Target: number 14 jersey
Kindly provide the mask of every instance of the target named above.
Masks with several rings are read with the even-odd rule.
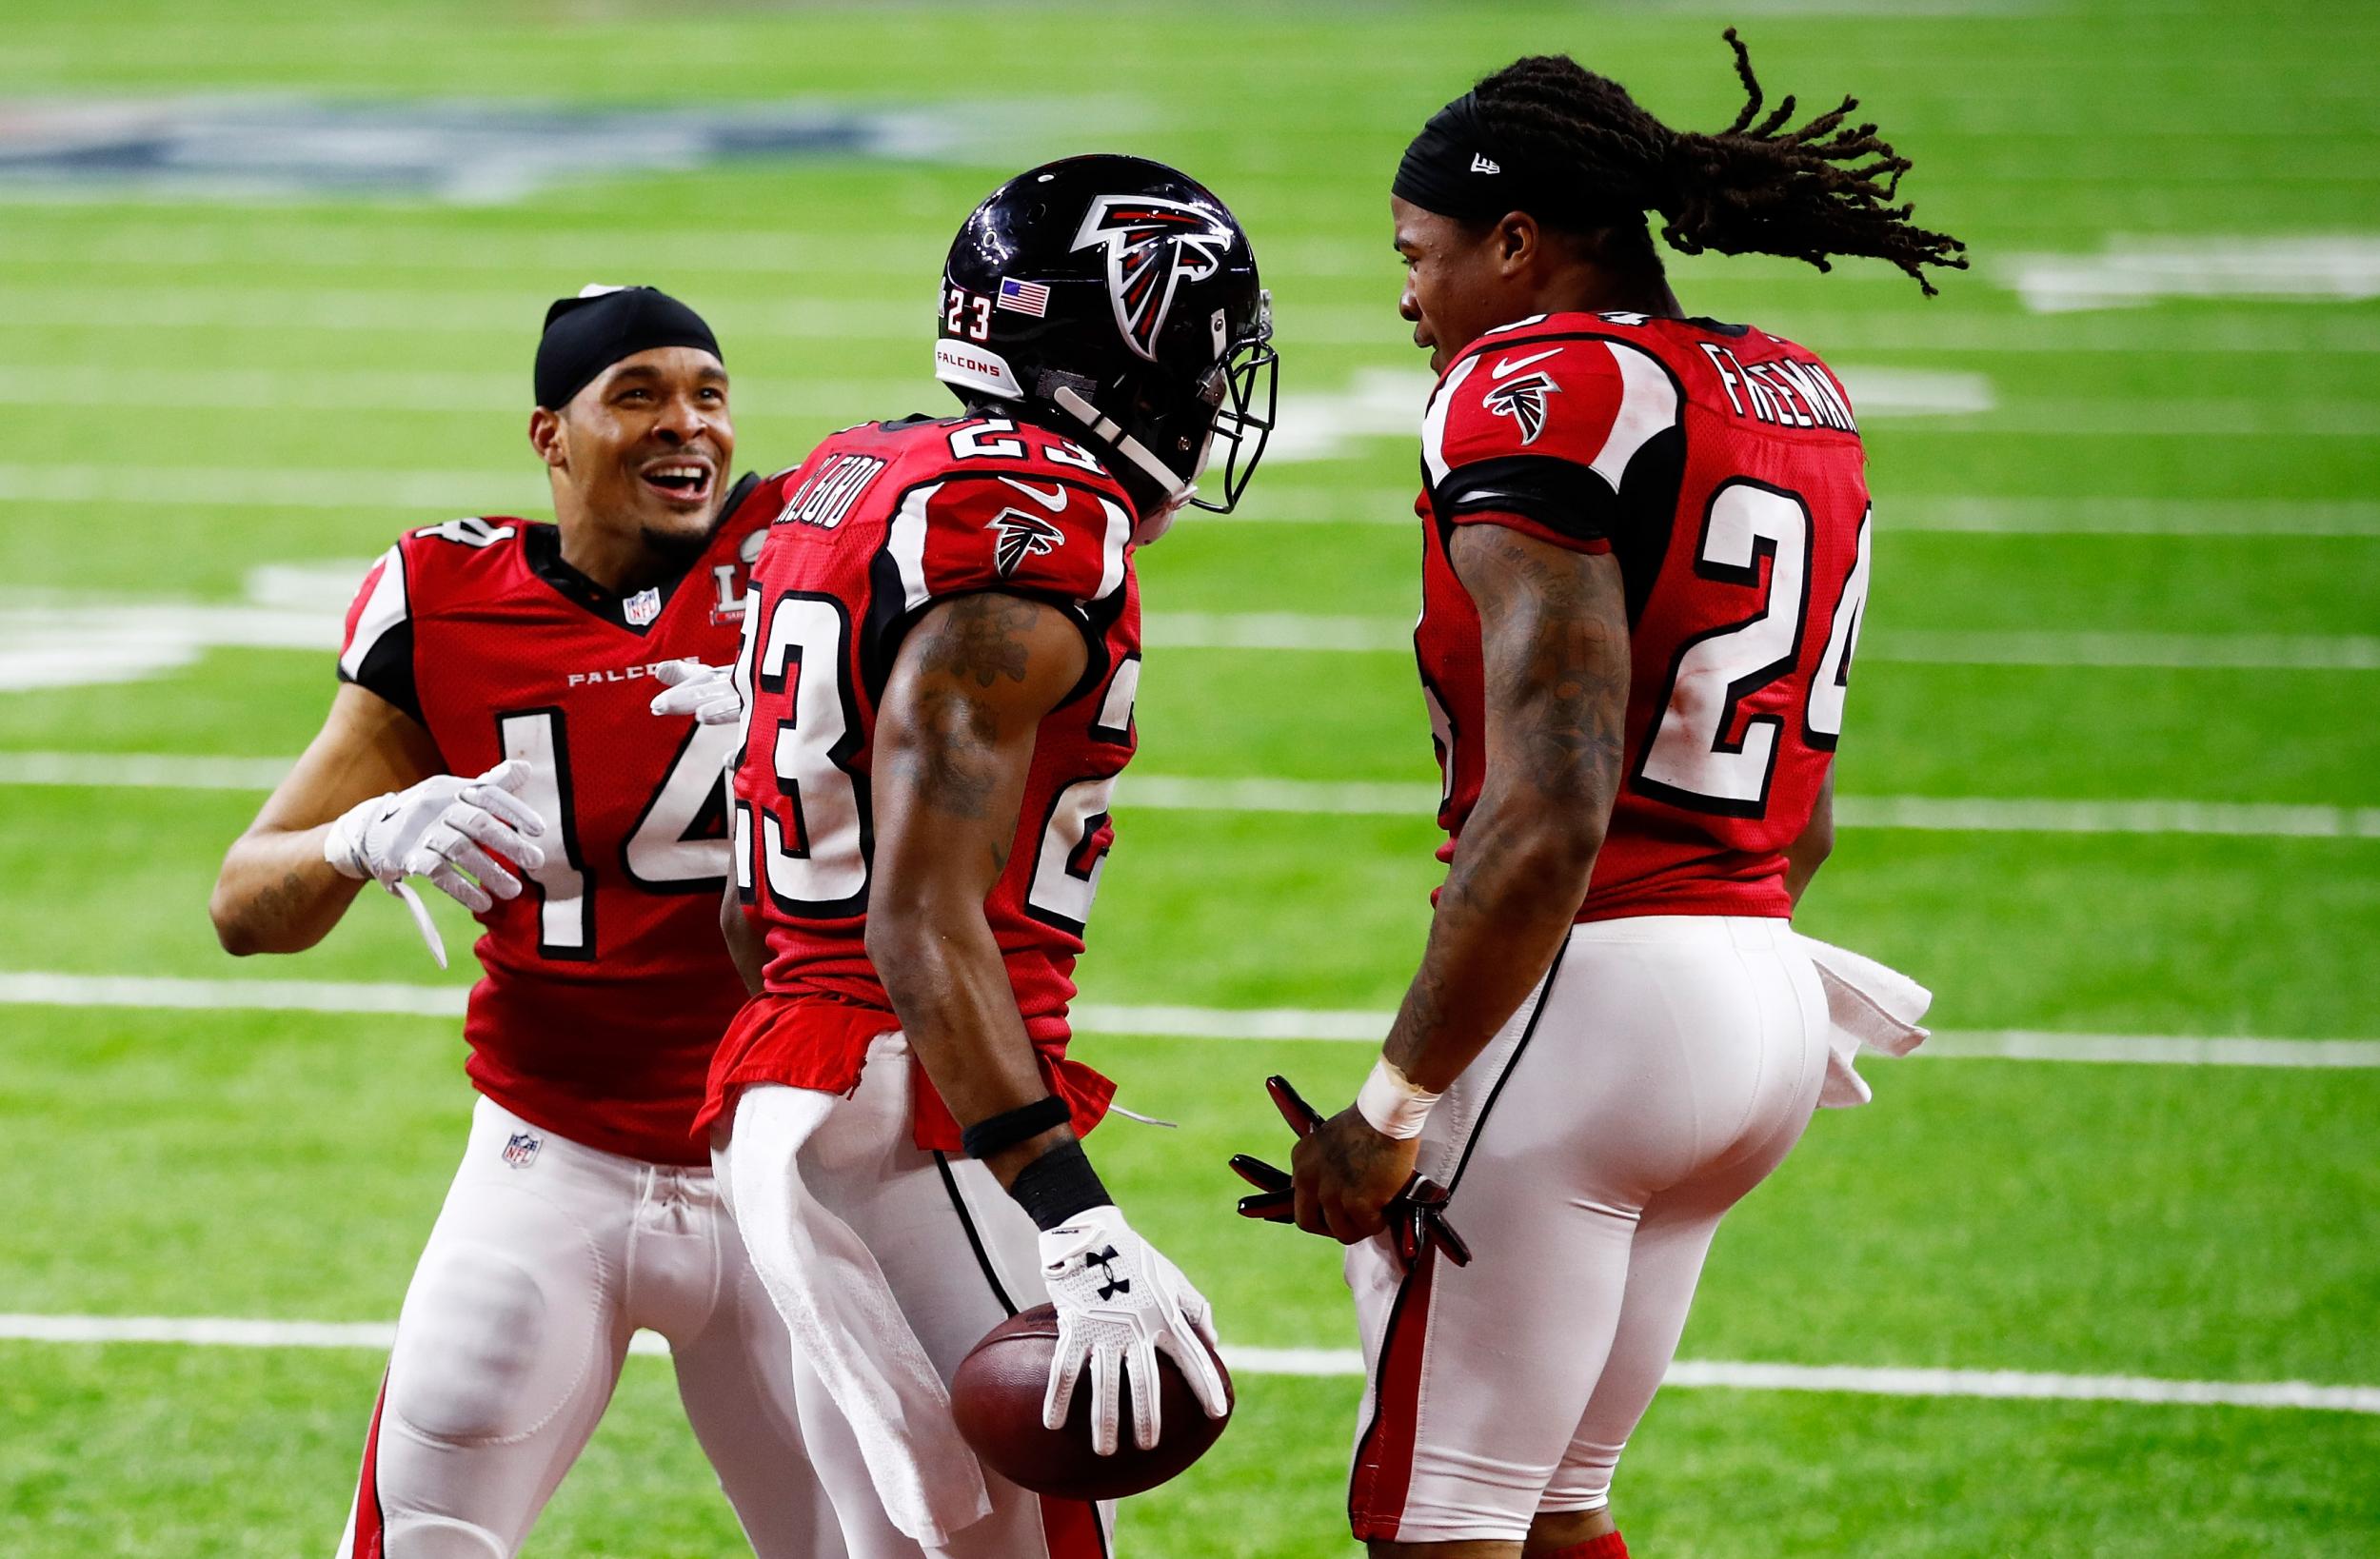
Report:
[[[741,636],[747,565],[759,549],[761,525],[732,512],[681,577],[625,596],[606,590],[565,562],[556,526],[503,517],[461,519],[407,533],[369,573],[349,612],[338,672],[415,718],[435,740],[447,772],[473,776],[509,758],[526,760],[532,775],[521,796],[547,821],[546,864],[525,878],[525,893],[482,914],[476,952],[485,971],[466,1009],[466,1072],[481,1094],[535,1124],[594,1149],[655,1162],[701,1165],[708,1156],[691,1130],[717,1035],[740,1005],[743,990],[718,932],[717,910],[728,869],[724,768],[734,732],[650,715],[657,665],[677,658],[725,661]]]
[[[829,437],[801,465],[764,483],[746,504],[774,518],[755,570],[739,672],[748,722],[733,781],[734,862],[741,900],[766,942],[765,990],[740,1013],[714,1063],[704,1120],[719,1117],[744,1085],[770,1082],[841,1093],[856,1085],[870,1041],[900,1025],[864,945],[873,854],[871,790],[878,703],[906,632],[935,604],[968,593],[998,592],[1048,602],[1080,628],[1089,655],[1081,681],[1041,724],[1008,862],[983,905],[1024,1022],[1051,1086],[1085,1131],[1101,1116],[1114,1088],[1091,1069],[1064,1058],[1073,968],[1112,838],[1109,794],[1134,750],[1140,641],[1132,501],[1097,458],[1074,443],[1028,424],[978,417],[863,424]],[[921,1146],[956,1151],[958,1128],[921,1075],[915,1126]]]
[[[1484,780],[1484,697],[1479,618],[1450,560],[1458,526],[1494,522],[1573,550],[1611,553],[1622,573],[1630,622],[1631,678],[1619,792],[1579,919],[1675,914],[1788,916],[1782,850],[1807,827],[1836,745],[1869,576],[1869,500],[1857,425],[1838,380],[1808,351],[1750,326],[1618,313],[1537,316],[1488,332],[1452,362],[1431,397],[1423,425],[1424,609],[1415,641],[1443,780],[1441,859],[1453,860]]]

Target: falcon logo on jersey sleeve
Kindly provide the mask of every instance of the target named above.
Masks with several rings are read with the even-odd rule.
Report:
[[[1195,282],[1214,275],[1234,235],[1201,207],[1140,195],[1109,195],[1094,198],[1071,247],[1077,251],[1101,243],[1106,246],[1105,273],[1116,323],[1131,350],[1145,359],[1156,362],[1155,343],[1165,323],[1178,284],[1185,278]]]
[[[1028,558],[1049,554],[1064,543],[1065,534],[1049,521],[1012,506],[1002,511],[986,524],[996,535],[996,568],[1002,579],[1011,578]]]
[[[1541,370],[1509,382],[1494,385],[1485,394],[1483,404],[1492,414],[1513,418],[1521,431],[1523,445],[1534,444],[1543,430],[1547,420],[1547,397],[1559,392],[1559,385]]]

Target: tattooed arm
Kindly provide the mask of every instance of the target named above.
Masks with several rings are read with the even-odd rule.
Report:
[[[1621,576],[1612,557],[1572,552],[1495,523],[1458,528],[1450,549],[1455,570],[1480,612],[1485,680],[1485,778],[1438,903],[1422,962],[1392,1025],[1384,1055],[1419,1088],[1442,1092],[1480,1052],[1549,967],[1585,896],[1618,786],[1630,674],[1629,629]],[[1381,1205],[1402,1188],[1418,1144],[1384,1137],[1351,1108],[1301,1141],[1297,1152],[1299,1223],[1350,1242],[1378,1232]]]
[[[876,721],[872,780],[875,839],[865,946],[910,1044],[958,1121],[966,1126],[1048,1095],[982,906],[1009,858],[1040,722],[1081,681],[1088,656],[1081,630],[1052,606],[1012,596],[980,592],[931,608],[903,640]],[[989,1160],[1002,1182],[1067,1135],[1062,1128],[1027,1140]]]
[[[375,796],[410,786],[444,771],[441,757],[426,729],[393,704],[354,683],[341,684],[323,728],[228,853],[208,907],[221,944],[232,955],[300,952],[319,942],[342,917],[363,883],[334,871],[324,858],[324,837],[330,823],[350,808]]]

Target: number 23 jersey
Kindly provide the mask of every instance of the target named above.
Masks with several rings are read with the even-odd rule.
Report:
[[[871,1039],[900,1025],[864,946],[873,854],[871,783],[878,703],[905,633],[939,602],[994,591],[1046,602],[1080,628],[1088,652],[1082,680],[1040,724],[1008,861],[983,904],[1023,1021],[1050,1085],[1085,1131],[1101,1116],[1114,1088],[1091,1069],[1064,1057],[1073,969],[1113,835],[1108,798],[1132,751],[1140,645],[1131,500],[1096,457],[1059,434],[1003,419],[966,417],[863,424],[829,437],[802,465],[768,482],[747,502],[775,517],[756,568],[740,671],[748,726],[734,781],[735,872],[748,918],[766,939],[765,990],[740,1015],[714,1065],[705,1121],[727,1110],[742,1086],[764,1081],[842,1093],[856,1084]],[[923,1147],[958,1149],[957,1126],[922,1074],[916,1091],[916,1138]]]
[[[527,1120],[589,1147],[660,1163],[706,1164],[708,1151],[692,1133],[710,1056],[744,995],[717,925],[728,863],[724,770],[735,732],[651,715],[657,664],[687,656],[721,664],[735,653],[746,578],[765,523],[738,517],[731,498],[726,519],[677,582],[622,597],[603,589],[563,561],[556,527],[506,518],[458,520],[406,534],[369,574],[350,612],[339,673],[413,715],[434,738],[447,771],[471,776],[511,757],[529,761],[533,776],[522,795],[548,823],[546,865],[525,877],[525,893],[484,913],[475,951],[485,970],[466,1009],[466,1071],[479,1091]]]
[[[1617,313],[1544,315],[1489,331],[1450,364],[1430,400],[1423,425],[1424,611],[1415,640],[1444,783],[1441,859],[1454,860],[1484,779],[1484,698],[1479,616],[1452,564],[1453,537],[1465,523],[1498,523],[1567,549],[1612,554],[1622,575],[1630,625],[1631,677],[1618,795],[1579,919],[1672,914],[1786,917],[1783,851],[1808,825],[1840,734],[1850,663],[1869,586],[1870,528],[1864,456],[1848,398],[1831,371],[1802,348],[1749,326]]]

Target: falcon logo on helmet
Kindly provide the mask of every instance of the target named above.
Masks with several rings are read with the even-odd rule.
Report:
[[[1093,199],[1073,242],[1075,251],[1104,243],[1107,287],[1117,326],[1130,348],[1142,359],[1157,362],[1156,345],[1180,281],[1202,281],[1215,273],[1236,235],[1205,209],[1190,204],[1150,196],[1108,194]]]
[[[1559,392],[1559,385],[1541,371],[1492,387],[1484,398],[1485,406],[1493,414],[1512,417],[1520,428],[1524,444],[1533,444],[1542,431],[1547,419],[1547,396]]]
[[[1001,577],[1010,578],[1028,558],[1051,553],[1065,543],[1064,533],[1050,522],[1014,507],[1003,509],[987,523],[996,536],[995,562]]]

